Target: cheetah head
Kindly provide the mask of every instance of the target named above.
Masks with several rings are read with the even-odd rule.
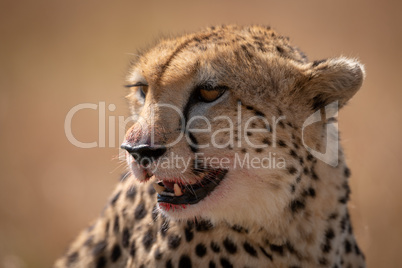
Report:
[[[288,39],[265,27],[254,26],[250,27],[223,26],[210,28],[201,32],[161,41],[158,45],[146,51],[132,64],[127,80],[127,86],[130,90],[128,97],[136,122],[128,131],[121,147],[127,151],[127,161],[134,176],[138,181],[153,183],[158,193],[157,198],[159,208],[165,214],[175,219],[208,218],[213,221],[223,220],[246,225],[253,224],[263,225],[274,221],[286,212],[294,197],[298,184],[306,183],[308,177],[317,176],[320,168],[315,169],[309,162],[317,162],[303,145],[305,143],[318,150],[325,144],[325,120],[312,125],[302,133],[303,122],[313,113],[336,101],[340,108],[354,95],[361,85],[364,74],[362,66],[355,60],[340,58],[311,62],[296,48],[290,45]]]

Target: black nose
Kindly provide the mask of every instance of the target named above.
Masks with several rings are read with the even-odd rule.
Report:
[[[134,159],[140,164],[144,166],[146,166],[156,160],[160,157],[167,151],[166,147],[162,146],[154,146],[154,147],[147,145],[143,145],[133,146],[126,144],[122,144],[120,148],[124,149],[133,156]]]

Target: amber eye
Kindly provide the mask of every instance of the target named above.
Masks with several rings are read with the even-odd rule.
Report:
[[[227,87],[222,87],[210,88],[206,87],[208,88],[203,88],[199,89],[199,94],[200,100],[204,101],[205,102],[211,102],[216,100],[217,99],[225,92],[226,88]]]

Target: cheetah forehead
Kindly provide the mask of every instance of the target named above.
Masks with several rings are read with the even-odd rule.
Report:
[[[211,27],[205,30],[195,33],[187,34],[174,38],[163,39],[154,47],[146,51],[137,61],[133,62],[128,79],[131,82],[137,78],[139,73],[148,80],[156,84],[162,83],[167,80],[171,81],[174,77],[174,72],[167,72],[172,69],[183,75],[191,75],[200,69],[200,65],[208,65],[208,63],[222,60],[226,63],[236,60],[235,62],[246,62],[254,58],[280,58],[293,61],[297,63],[305,63],[308,61],[306,56],[296,47],[291,45],[288,38],[277,33],[269,27],[255,26],[249,26],[241,27],[233,25],[225,26]],[[207,72],[202,75],[203,78],[213,76],[211,72]]]

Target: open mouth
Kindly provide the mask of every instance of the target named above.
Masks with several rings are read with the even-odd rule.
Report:
[[[164,180],[154,183],[154,188],[158,193],[157,200],[160,204],[163,203],[175,205],[180,205],[184,207],[186,205],[196,204],[208,196],[216,188],[226,175],[227,170],[222,169],[218,169],[208,172],[210,173],[206,174],[200,182],[193,184],[187,184],[177,183],[173,181]]]

